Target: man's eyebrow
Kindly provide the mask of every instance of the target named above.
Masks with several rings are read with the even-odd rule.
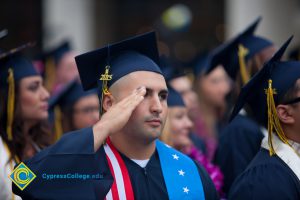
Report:
[[[168,93],[168,89],[162,89],[158,92],[161,93]],[[153,92],[154,90],[148,87],[146,87],[146,91],[149,92]]]
[[[163,89],[158,93],[167,93],[168,95],[168,90],[167,89]]]
[[[146,93],[149,93],[153,92],[153,89],[146,87]]]

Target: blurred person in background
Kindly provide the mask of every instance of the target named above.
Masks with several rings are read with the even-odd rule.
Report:
[[[27,45],[24,45],[18,48],[13,49],[0,55],[0,129],[0,180],[0,199],[20,199],[15,195],[13,195],[11,187],[12,182],[8,177],[16,164],[33,156],[42,149],[51,144],[52,140],[47,121],[48,117],[48,105],[49,93],[44,87],[42,78],[35,69],[31,61],[22,56],[20,52]]]
[[[211,58],[210,54],[201,58],[195,66],[195,79],[194,83],[196,91],[198,95],[199,103],[199,109],[197,110],[198,114],[195,120],[195,132],[204,140],[206,147],[208,159],[211,160],[213,157],[218,144],[219,132],[222,126],[222,122],[226,108],[226,97],[229,93],[231,88],[231,83],[224,69],[220,64],[214,70],[207,74],[206,71],[207,67],[211,64]]]
[[[43,76],[45,80],[45,87],[49,90],[51,94],[55,94],[61,90],[64,86],[75,78],[79,76],[75,61],[76,54],[71,48],[70,42],[65,41],[56,47],[44,53],[34,62],[35,66],[38,70]]]
[[[49,103],[49,110],[51,115],[50,120],[54,126],[54,130],[56,139],[59,139],[63,133],[77,130],[94,125],[99,119],[99,102],[97,94],[97,90],[84,91],[81,84],[79,82],[78,77],[67,84],[62,88],[60,92],[50,98]]]

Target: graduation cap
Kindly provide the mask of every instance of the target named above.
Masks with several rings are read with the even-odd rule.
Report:
[[[8,140],[13,140],[12,131],[13,117],[14,113],[15,99],[15,92],[16,82],[20,81],[22,78],[39,75],[35,69],[31,61],[27,60],[20,52],[22,50],[33,45],[33,43],[28,43],[0,54],[0,89],[8,92],[7,97],[7,128],[6,133],[7,131]]]
[[[197,56],[196,56],[193,66],[193,71],[195,76],[197,77],[207,71],[211,62],[211,54],[207,53],[209,52],[205,52],[203,53],[202,53]]]
[[[108,88],[118,80],[129,73],[137,71],[149,71],[161,74],[162,73],[159,67],[159,59],[155,34],[155,32],[149,32],[122,41],[117,43],[111,44],[99,49],[85,53],[75,57],[82,84],[85,91],[86,90],[99,87],[101,97],[100,95],[101,113],[102,111],[102,100],[104,95],[109,94]]]
[[[184,72],[184,68],[179,66],[179,63],[178,63],[171,59],[165,56],[161,56],[160,59],[160,67],[165,78],[167,82],[171,81],[171,80],[179,77],[186,76],[186,73]]]
[[[279,102],[289,89],[292,88],[295,83],[300,77],[300,62],[294,61],[280,61],[281,58],[290,42],[293,37],[289,38],[275,54],[263,67],[242,89],[239,96],[230,118],[230,121],[235,117],[242,108],[246,102],[249,104],[254,114],[254,116],[258,121],[264,125],[268,125],[270,153],[272,156],[274,153],[272,142],[272,132],[274,131],[277,135],[283,142],[288,144],[288,141],[280,125],[276,110],[276,106],[280,103]],[[283,103],[286,104],[295,103],[294,101]]]
[[[68,41],[64,41],[58,46],[54,48],[53,49],[43,53],[43,54],[38,57],[41,57],[37,60],[42,60],[44,63],[44,67],[42,75],[44,77],[45,87],[50,91],[52,90],[55,80],[55,76],[54,78],[56,68],[58,65],[58,64],[66,53],[70,52],[71,50],[70,42]]]
[[[49,109],[51,109],[58,105],[62,107],[68,106],[72,105],[77,102],[80,98],[91,95],[92,94],[97,94],[97,90],[93,89],[86,91],[83,90],[82,85],[78,82],[77,78],[72,81],[64,86],[56,95],[52,96],[49,100]]]
[[[48,58],[52,58],[54,60],[56,65],[57,65],[64,55],[66,53],[70,52],[71,50],[71,46],[69,41],[64,41],[56,47],[46,52],[42,55],[42,58],[44,58],[44,60]]]
[[[66,107],[71,107],[80,99],[84,97],[92,95],[97,94],[97,90],[93,89],[86,91],[83,90],[82,85],[77,81],[80,81],[76,78],[67,84],[56,94],[49,99],[49,121],[53,123],[54,123],[55,135],[56,133],[56,139],[60,138],[63,132],[62,126],[61,123],[62,118],[61,113]]]
[[[234,38],[227,42],[221,45],[212,51],[211,56],[211,62],[207,70],[207,73],[211,72],[214,68],[220,64],[222,64],[224,68],[233,81],[235,80],[239,71],[241,74],[242,80],[244,84],[247,83],[250,77],[248,70],[247,72],[246,62],[250,59],[257,53],[268,47],[273,45],[272,42],[264,38],[254,35],[254,31],[255,31],[258,25],[262,18],[260,17],[252,23],[248,28]]]
[[[184,101],[180,93],[178,92],[170,86],[168,84],[168,97],[167,99],[168,107],[172,107],[176,106],[185,107]]]

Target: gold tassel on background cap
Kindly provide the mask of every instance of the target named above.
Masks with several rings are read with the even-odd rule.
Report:
[[[11,68],[9,68],[8,71],[8,80],[7,78],[8,86],[8,94],[7,111],[7,126],[6,130],[9,142],[10,140],[11,142],[13,138],[12,133],[12,128],[14,113],[15,95],[15,86],[13,69]]]
[[[112,76],[113,75],[109,74],[109,70],[110,66],[108,64],[105,69],[105,74],[101,74],[101,76],[100,80],[102,80],[103,81],[101,94],[100,109],[100,117],[103,113],[103,101],[104,95],[109,95],[110,93],[108,89],[107,82],[108,84],[108,81],[112,80]]]
[[[277,135],[282,142],[289,145],[288,139],[286,137],[282,129],[277,113],[273,95],[276,94],[276,90],[273,88],[272,87],[272,81],[270,78],[268,81],[268,87],[265,91],[267,96],[267,101],[268,121],[268,140],[270,157],[276,153],[273,146],[272,139],[273,129]]]
[[[62,122],[62,114],[59,106],[55,106],[54,111],[54,124],[55,138],[54,138],[56,142],[61,137],[63,133]]]
[[[46,59],[45,66],[44,65],[45,70],[44,68],[45,78],[45,86],[47,90],[51,92],[53,88],[55,79],[55,65],[54,58],[51,57],[51,58]]]
[[[240,72],[243,84],[244,85],[248,82],[250,78],[249,79],[249,74],[247,70],[245,58],[246,56],[249,52],[250,51],[241,44],[239,44],[238,49],[238,54],[239,62]]]

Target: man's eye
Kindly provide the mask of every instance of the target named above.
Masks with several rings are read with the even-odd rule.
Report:
[[[168,96],[167,94],[161,94],[160,97],[161,100],[166,100]]]
[[[150,92],[147,88],[146,91],[146,92],[144,96],[145,97],[149,96]]]

